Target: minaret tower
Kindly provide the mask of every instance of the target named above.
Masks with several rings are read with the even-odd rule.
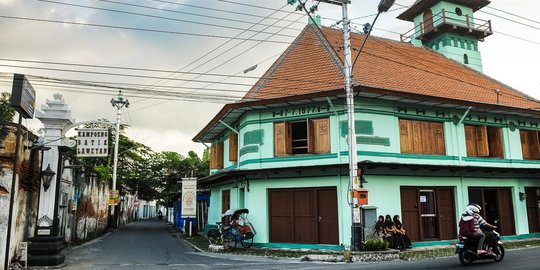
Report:
[[[414,22],[414,28],[401,36],[401,41],[410,42],[417,46],[425,46],[437,51],[449,58],[455,60],[481,72],[482,72],[482,66],[481,55],[478,49],[478,41],[483,41],[485,37],[493,34],[490,20],[485,20],[474,17],[474,12],[488,5],[491,1],[487,0],[418,0],[401,14],[396,18]]]

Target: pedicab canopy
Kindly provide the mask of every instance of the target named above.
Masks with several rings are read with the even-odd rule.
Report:
[[[230,216],[231,216],[235,214],[235,213],[244,214],[248,214],[249,212],[249,210],[244,208],[242,209],[229,209],[221,215],[223,216],[221,217]]]

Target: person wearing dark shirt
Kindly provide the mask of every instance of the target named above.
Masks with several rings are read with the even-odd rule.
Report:
[[[384,228],[385,235],[387,236],[387,240],[389,240],[389,246],[392,248],[399,249],[403,249],[404,245],[402,241],[401,237],[398,236],[397,230],[393,221],[391,217],[388,213],[385,217]]]
[[[375,234],[379,237],[384,237],[384,216],[380,215],[378,218],[377,223],[376,221],[374,229]]]
[[[404,246],[404,248],[411,248],[412,246],[411,242],[405,231],[401,222],[399,218],[399,215],[394,215],[393,219],[394,225],[395,223],[396,230],[399,235]]]

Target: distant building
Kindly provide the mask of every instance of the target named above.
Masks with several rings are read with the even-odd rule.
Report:
[[[523,237],[538,236],[540,231],[539,209],[540,195],[540,102],[479,72],[482,68],[477,42],[492,33],[490,28],[483,31],[473,23],[473,12],[486,5],[490,1],[453,1],[419,0],[398,18],[414,21],[416,29],[422,29],[409,39],[414,44],[373,37],[369,39],[353,71],[355,99],[356,137],[359,165],[364,170],[369,199],[370,215],[400,214],[412,241],[427,242],[456,239],[459,215],[470,201],[483,205],[483,216],[507,237]],[[289,247],[337,247],[341,244],[351,244],[351,214],[349,199],[346,102],[343,84],[342,32],[323,27],[324,38],[313,25],[308,25],[298,37],[239,102],[226,105],[192,140],[211,144],[211,175],[199,180],[199,185],[211,187],[209,224],[220,221],[222,212],[230,208],[249,208],[251,221],[257,229],[255,245]],[[358,48],[366,35],[351,34],[352,47]]]

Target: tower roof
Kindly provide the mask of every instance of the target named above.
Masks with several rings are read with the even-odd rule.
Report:
[[[429,9],[437,3],[442,1],[440,0],[417,0],[414,4],[410,6],[407,10],[400,14],[397,18],[403,20],[412,21],[416,16]],[[469,7],[476,11],[490,4],[490,0],[444,0],[444,1],[452,3]]]

